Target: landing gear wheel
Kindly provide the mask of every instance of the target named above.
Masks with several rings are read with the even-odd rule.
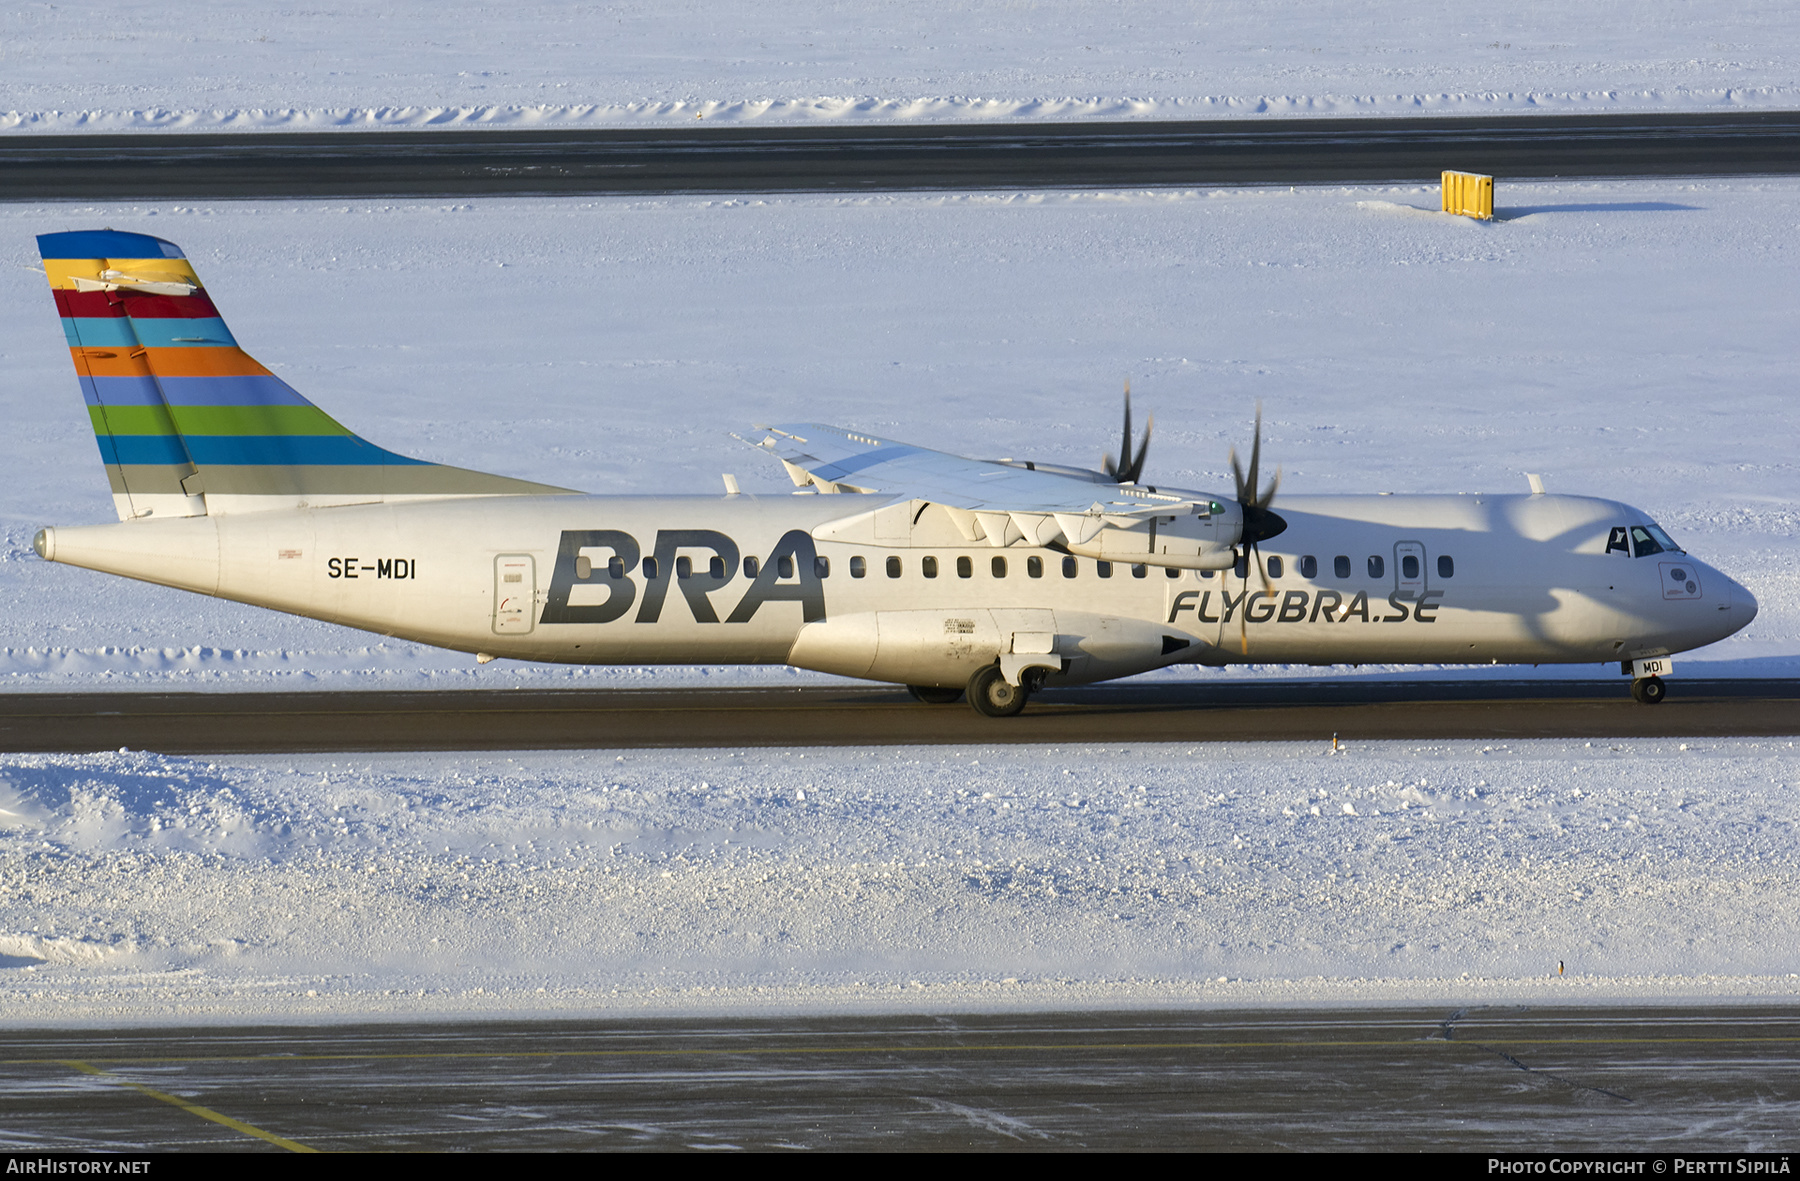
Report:
[[[907,685],[908,693],[917,701],[929,705],[946,705],[955,703],[963,697],[964,689],[953,687]]]
[[[1633,681],[1631,690],[1633,698],[1641,704],[1652,705],[1662,702],[1666,694],[1666,687],[1659,677],[1653,676]]]
[[[1023,710],[1031,693],[1026,687],[1010,685],[1005,679],[998,665],[991,665],[978,670],[970,679],[967,689],[970,704],[981,714],[991,717],[1008,717],[1016,715]]]

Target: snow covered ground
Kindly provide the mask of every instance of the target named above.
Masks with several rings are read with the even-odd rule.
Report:
[[[1115,444],[1121,382],[1158,421],[1148,469],[1158,483],[1228,490],[1227,454],[1264,404],[1267,454],[1290,493],[1525,491],[1524,471],[1543,472],[1552,491],[1613,496],[1634,503],[1758,595],[1762,613],[1744,633],[1677,663],[1678,676],[1800,673],[1800,475],[1794,344],[1800,337],[1800,181],[1505,184],[1492,225],[1439,215],[1428,189],[1307,189],[822,197],[0,206],[0,324],[0,400],[8,409],[0,540],[0,687],[288,688],[793,682],[788,670],[533,668],[440,652],[42,562],[28,548],[38,526],[112,520],[105,482],[31,235],[101,225],[150,231],[183,244],[244,346],[353,429],[402,453],[602,492],[717,492],[723,470],[769,493],[789,487],[779,468],[727,437],[755,421],[827,420],[958,452],[1091,464]]]
[[[721,470],[770,492],[785,478],[724,435],[752,421],[821,418],[955,450],[1089,464],[1116,439],[1117,388],[1126,377],[1159,424],[1150,466],[1159,482],[1218,489],[1259,400],[1288,492],[1522,490],[1527,469],[1562,490],[1633,501],[1759,595],[1763,612],[1747,632],[1677,665],[1689,675],[1800,672],[1793,340],[1800,339],[1800,181],[1506,184],[1493,225],[1442,217],[1429,190],[1387,188],[698,199],[0,206],[0,396],[9,411],[0,540],[0,684],[8,688],[323,688],[793,681],[786,670],[557,669],[472,660],[36,561],[28,541],[39,525],[110,520],[111,507],[30,235],[100,225],[154,232],[184,244],[246,348],[357,431],[405,453],[605,492],[715,490]],[[0,758],[0,1010],[15,1024],[551,1013],[1774,998],[1800,995],[1795,746],[1788,741],[1370,744],[1337,756],[1302,745],[186,759],[131,753]],[[538,68],[515,52],[513,75],[424,94],[404,64],[405,7],[334,80],[296,68],[285,103],[390,102],[360,84],[377,77],[406,103],[525,105]],[[122,8],[109,110],[232,110],[271,94],[225,78],[203,108],[141,67],[149,9]],[[1339,49],[1287,89],[1316,97],[1375,68],[1479,72],[1481,54],[1432,55]],[[192,32],[197,71],[227,70],[248,16],[224,9]],[[7,96],[72,75],[26,61],[15,37],[0,50]],[[1455,30],[1439,9],[1413,23],[1346,7],[1318,19],[1383,31]],[[63,9],[32,10],[39,45],[66,34],[68,61],[97,47]],[[1776,61],[1790,16],[1753,4],[1733,14]],[[1122,90],[1174,50],[1133,59],[1101,37]],[[1653,35],[1610,31],[1609,61],[1650,61]],[[1049,93],[1053,53],[1009,93]],[[1678,69],[1657,67],[1645,90],[1675,95]],[[992,7],[987,27],[1003,48],[1011,10]]]
[[[1206,118],[1247,116],[1777,108],[1800,106],[1800,9],[1778,0],[1702,3],[1685,0],[1498,0],[1475,6],[1431,0],[873,0],[620,0],[602,5],[395,0],[375,8],[329,0],[296,8],[195,0],[176,5],[123,0],[64,5],[14,0],[0,14],[0,131],[247,130],[359,127],[634,125],[712,120],[802,122],[857,120]]]
[[[1800,672],[1793,340],[1800,339],[1800,182],[1506,184],[1493,225],[1434,215],[1435,194],[1416,188],[448,202],[0,205],[0,401],[8,410],[0,533],[0,686],[11,689],[391,687],[793,681],[786,670],[557,669],[491,664],[37,562],[28,541],[39,525],[110,520],[111,508],[30,235],[104,224],[182,242],[248,349],[355,429],[403,453],[607,492],[714,490],[721,470],[770,492],[784,480],[723,436],[749,422],[820,417],[952,450],[1090,464],[1116,438],[1116,390],[1126,376],[1159,423],[1151,468],[1159,482],[1218,488],[1258,400],[1289,492],[1515,490],[1536,470],[1556,489],[1631,500],[1759,595],[1752,629],[1678,667],[1718,675]],[[1762,998],[1800,995],[1794,743],[1765,741],[1361,745],[1336,756],[1304,745],[183,759],[129,752],[0,758],[0,1010],[13,1025],[537,1013]],[[541,5],[258,6],[111,2],[0,11],[0,134],[75,131],[1087,118],[1790,108],[1800,104],[1800,9],[1780,3],[1195,3],[1189,0]]]
[[[1800,751],[1792,740],[1358,744],[1335,756],[1326,744],[924,749],[180,759],[137,753],[9,757],[0,762],[0,1010],[13,1025],[700,1011],[754,1012],[1423,1002],[1784,999],[1800,996]]]

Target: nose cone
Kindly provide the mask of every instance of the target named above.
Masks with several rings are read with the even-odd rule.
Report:
[[[1754,595],[1738,582],[1704,561],[1690,556],[1686,560],[1692,567],[1691,574],[1704,588],[1704,594],[1686,598],[1680,596],[1681,586],[1667,581],[1665,593],[1675,592],[1677,597],[1666,601],[1668,608],[1687,608],[1685,628],[1691,628],[1687,642],[1696,648],[1715,643],[1740,632],[1754,620],[1760,608]],[[1674,564],[1664,564],[1664,579],[1673,578],[1669,568]],[[1690,580],[1685,586],[1692,587],[1696,583]]]
[[[1732,621],[1738,628],[1742,628],[1754,619],[1758,613],[1759,607],[1756,599],[1749,590],[1734,580],[1731,584],[1732,592]]]

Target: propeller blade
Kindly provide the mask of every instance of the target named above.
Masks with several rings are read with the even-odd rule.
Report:
[[[1124,483],[1129,481],[1124,465],[1128,464],[1131,453],[1132,433],[1129,378],[1125,381],[1123,431],[1119,460],[1122,469],[1118,474],[1119,482]]]
[[[1154,425],[1154,415],[1148,417],[1144,436],[1135,456],[1121,481],[1122,483],[1135,484],[1140,482],[1147,457],[1147,452]]]
[[[1147,455],[1147,451],[1154,424],[1153,415],[1148,421],[1144,437],[1134,457],[1132,450],[1133,435],[1130,402],[1130,384],[1128,379],[1125,384],[1122,442],[1117,461],[1111,452],[1104,453],[1102,468],[1108,478],[1119,484],[1135,484],[1141,479]]]
[[[1249,580],[1247,576],[1249,571],[1246,569],[1246,576],[1243,580],[1243,590],[1239,605],[1241,654],[1248,656],[1248,640],[1247,636]],[[1250,560],[1251,555],[1246,551],[1246,563]]]
[[[1281,473],[1278,468],[1266,489],[1259,491],[1262,412],[1258,404],[1250,463],[1247,471],[1242,466],[1234,446],[1229,457],[1234,479],[1236,496],[1242,512],[1240,543],[1247,563],[1254,562],[1265,595],[1273,599],[1274,589],[1260,550],[1260,541],[1277,535],[1286,529],[1287,523],[1270,509],[1280,482]],[[1242,654],[1248,656],[1248,600],[1250,580],[1248,569],[1244,577],[1245,595],[1240,616],[1240,645]]]
[[[1258,490],[1257,485],[1260,479],[1261,409],[1259,404],[1249,469],[1245,471],[1234,447],[1229,455],[1234,478],[1236,497],[1243,511],[1242,543],[1250,545],[1276,535],[1286,529],[1286,522],[1269,510],[1279,486],[1281,475],[1279,468],[1265,489]]]
[[[1274,599],[1274,587],[1267,571],[1267,564],[1261,555],[1259,541],[1251,541],[1247,557],[1249,561],[1254,563],[1256,571],[1260,579],[1265,596]],[[1248,589],[1250,581],[1246,570],[1245,587],[1245,596],[1240,608],[1240,645],[1242,654],[1248,655],[1247,625],[1248,619]]]
[[[1261,438],[1261,407],[1259,403],[1257,408],[1253,436],[1252,452],[1246,482],[1246,491],[1250,494],[1252,503],[1256,502],[1255,493],[1259,478]]]

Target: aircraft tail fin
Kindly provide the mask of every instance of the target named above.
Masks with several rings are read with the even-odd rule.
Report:
[[[571,490],[411,459],[370,444],[333,419],[240,349],[179,246],[151,235],[101,230],[39,235],[38,242],[121,520],[152,516],[187,516],[458,496],[560,494]]]

